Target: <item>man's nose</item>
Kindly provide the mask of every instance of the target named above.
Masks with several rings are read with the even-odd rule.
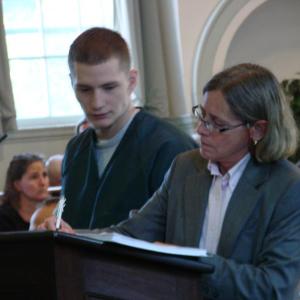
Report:
[[[104,94],[101,90],[97,89],[96,89],[93,94],[91,104],[92,102],[92,105],[94,109],[98,109],[104,106],[105,104],[105,99]]]

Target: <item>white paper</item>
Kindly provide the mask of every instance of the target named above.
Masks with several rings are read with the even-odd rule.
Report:
[[[119,244],[140,249],[162,253],[177,255],[183,256],[202,257],[207,256],[207,251],[204,249],[190,247],[186,247],[164,244],[152,243],[137,239],[126,236],[118,233],[112,232],[103,232],[99,233],[87,232],[83,233],[78,231],[77,235],[86,237],[100,241],[116,243]]]

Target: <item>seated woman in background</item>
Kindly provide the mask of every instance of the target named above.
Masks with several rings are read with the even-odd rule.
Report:
[[[39,204],[41,203],[49,197],[48,191],[49,181],[43,158],[39,155],[28,153],[15,155],[9,165],[6,176],[6,180],[2,202],[0,206],[0,231],[9,231],[28,230],[30,219]]]

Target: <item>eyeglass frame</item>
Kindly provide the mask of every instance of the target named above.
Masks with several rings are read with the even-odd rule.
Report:
[[[249,123],[242,123],[234,125],[227,125],[227,126],[222,128],[218,128],[211,122],[205,120],[203,116],[203,109],[201,105],[199,104],[194,106],[193,105],[192,110],[193,114],[202,125],[211,133],[213,132],[222,133],[235,129],[241,126],[246,126],[248,129],[249,127]]]

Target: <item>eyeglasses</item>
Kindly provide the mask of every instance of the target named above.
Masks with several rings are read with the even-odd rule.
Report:
[[[215,124],[204,119],[204,112],[202,107],[200,106],[202,105],[195,105],[197,106],[193,106],[192,109],[193,114],[197,119],[210,133],[215,132],[222,133],[227,131],[232,130],[241,126],[247,126],[247,124],[243,123],[238,124],[234,125],[227,125],[223,127],[219,127]]]

